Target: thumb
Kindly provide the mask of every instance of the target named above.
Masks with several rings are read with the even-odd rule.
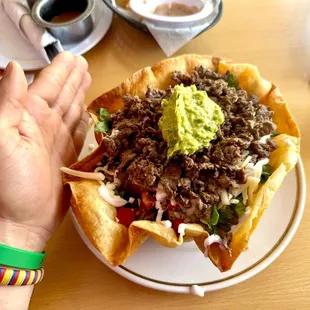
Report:
[[[12,127],[17,126],[20,121],[22,113],[23,108],[21,102],[21,98],[26,94],[28,86],[23,70],[19,64],[15,62],[10,62],[6,68],[0,81],[0,118],[1,120],[0,125],[0,129],[4,129]]]

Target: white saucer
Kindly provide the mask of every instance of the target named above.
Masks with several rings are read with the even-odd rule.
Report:
[[[4,12],[0,9],[0,25],[1,23],[0,32],[0,68],[5,68],[8,63],[12,60],[18,61],[24,70],[36,70],[44,68],[47,64],[46,62],[25,39],[23,39],[14,25]],[[94,28],[91,34],[86,39],[79,43],[74,45],[65,45],[63,46],[65,50],[69,51],[75,55],[80,55],[85,53],[97,44],[102,39],[109,29],[112,21],[113,12],[100,0],[98,0],[94,12]]]
[[[187,243],[176,249],[171,249],[160,245],[151,238],[140,247],[137,252],[133,255],[122,265],[116,268],[109,266],[103,257],[90,243],[80,227],[72,211],[71,214],[76,228],[84,242],[97,258],[118,274],[138,284],[154,289],[178,293],[193,293],[193,285],[198,285],[205,292],[221,289],[237,284],[255,275],[264,269],[270,264],[282,253],[293,237],[301,220],[305,204],[306,192],[304,170],[300,159],[295,169],[288,174],[273,200],[271,205],[264,214],[257,228],[251,238],[248,249],[238,259],[230,271],[223,273],[219,272],[204,256],[193,242]],[[90,128],[81,157],[90,152],[88,148],[90,143],[97,145],[94,139],[93,130]]]

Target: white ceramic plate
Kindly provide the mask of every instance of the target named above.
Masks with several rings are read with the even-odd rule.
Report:
[[[264,214],[249,243],[249,249],[243,252],[230,271],[222,273],[208,260],[204,256],[193,242],[184,244],[178,248],[172,249],[161,246],[151,238],[140,247],[137,252],[133,255],[122,265],[118,267],[111,267],[102,256],[92,245],[84,234],[72,212],[71,213],[76,228],[84,242],[97,258],[118,274],[138,284],[154,289],[179,293],[193,293],[193,285],[198,285],[202,292],[213,291],[237,284],[257,274],[270,264],[282,253],[293,237],[301,220],[305,203],[305,177],[301,159],[295,169],[288,174],[273,200],[271,205]],[[89,153],[89,144],[97,145],[94,139],[93,130],[90,128],[81,158]]]
[[[0,68],[5,68],[8,63],[12,60],[18,61],[24,70],[36,70],[44,68],[47,64],[46,62],[25,39],[23,39],[14,25],[4,12],[0,9],[0,25],[1,23],[0,32]],[[93,47],[104,37],[111,25],[113,13],[101,0],[98,0],[94,12],[94,28],[91,34],[84,40],[79,43],[72,45],[65,45],[63,46],[65,50],[69,51],[75,55],[80,55],[85,53]]]

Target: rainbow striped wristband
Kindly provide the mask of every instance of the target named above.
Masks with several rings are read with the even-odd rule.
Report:
[[[44,274],[44,270],[43,268],[35,270],[23,270],[13,269],[5,267],[0,267],[0,285],[7,285],[18,286],[33,285],[39,283],[43,278]]]

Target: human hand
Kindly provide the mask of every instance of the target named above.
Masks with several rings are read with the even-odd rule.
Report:
[[[63,189],[60,170],[60,166],[67,166],[76,161],[84,142],[88,124],[88,117],[84,104],[85,94],[91,83],[87,62],[81,57],[75,57],[66,52],[58,55],[50,65],[42,71],[32,84],[28,87],[22,68],[18,64],[13,62],[9,64],[0,82],[0,195],[0,242],[12,246],[34,251],[43,251],[47,241],[61,222],[67,210],[68,205],[63,200]]]

